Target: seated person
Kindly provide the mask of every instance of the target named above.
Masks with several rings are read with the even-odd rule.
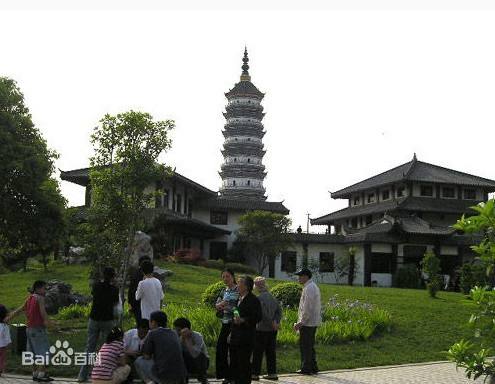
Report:
[[[186,381],[187,373],[184,362],[179,338],[176,332],[167,327],[167,315],[161,311],[155,311],[150,314],[150,330],[144,341],[142,352],[143,355],[138,357],[135,362],[136,371],[143,381],[148,384],[154,383],[165,384],[184,384]]]
[[[209,358],[207,348],[202,335],[200,333],[191,330],[191,322],[186,318],[177,318],[173,324],[175,329],[179,335],[182,347],[183,355],[188,374],[194,374],[201,383],[204,384],[208,383],[207,376],[207,370],[209,366]]]
[[[149,329],[149,321],[144,319],[140,319],[137,329],[136,327],[125,332],[123,341],[124,343],[124,351],[127,358],[128,363],[134,368],[133,364],[137,357],[141,355],[142,348],[145,338],[148,333]],[[136,375],[134,369],[131,369],[131,373],[128,378],[126,382],[132,383],[132,381]]]
[[[106,341],[99,350],[92,372],[91,376],[93,384],[101,384],[105,383],[114,384],[119,384],[124,382],[127,378],[131,369],[126,363],[122,338],[123,340],[123,333],[121,329],[117,327],[114,327],[107,336]]]

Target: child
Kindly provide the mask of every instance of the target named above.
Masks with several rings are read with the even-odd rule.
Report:
[[[9,328],[5,321],[7,314],[7,310],[4,305],[0,304],[0,378],[5,369],[5,364],[7,349],[11,341],[10,333]]]

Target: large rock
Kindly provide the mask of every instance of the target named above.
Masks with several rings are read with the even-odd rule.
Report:
[[[172,276],[173,274],[174,273],[170,270],[163,269],[156,266],[154,266],[153,275],[156,278],[160,281],[163,289],[167,288],[168,286],[167,281],[166,283],[166,278]]]
[[[82,264],[88,261],[86,257],[84,255],[84,248],[82,247],[72,247],[72,245],[69,249],[68,255],[64,260],[66,264]]]
[[[152,262],[153,260],[153,249],[151,245],[151,237],[145,233],[141,231],[136,231],[134,239],[134,245],[131,253],[130,262],[130,266],[138,268],[139,259],[144,256],[149,257]]]
[[[82,295],[78,293],[71,293],[72,288],[70,284],[67,284],[62,281],[52,280],[47,282],[45,300],[46,309],[47,313],[52,315],[57,313],[60,308],[68,306],[72,304],[76,304],[85,305],[91,302],[91,297]]]

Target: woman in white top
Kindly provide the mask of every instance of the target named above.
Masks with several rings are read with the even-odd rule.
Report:
[[[143,280],[139,282],[136,293],[136,300],[141,300],[141,318],[149,320],[151,312],[160,310],[164,296],[163,289],[160,281],[153,276],[153,264],[149,261],[145,261],[140,265],[144,275]]]

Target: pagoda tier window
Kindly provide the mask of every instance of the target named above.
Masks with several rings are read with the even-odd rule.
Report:
[[[370,225],[372,222],[372,215],[367,215],[365,219],[365,221],[366,225]]]
[[[375,194],[373,193],[369,193],[371,194],[368,194],[367,198],[367,202],[370,203],[376,202],[375,201]]]
[[[403,197],[405,194],[405,187],[403,186],[401,186],[397,188],[397,197]]]
[[[247,186],[250,186],[250,180],[247,180]]]
[[[390,192],[389,190],[385,190],[383,191],[382,192],[382,200],[388,200],[390,197]]]
[[[360,199],[359,197],[355,197],[354,200],[353,204],[355,205],[359,205],[360,203]]]
[[[468,200],[476,200],[476,190],[474,189],[464,189],[463,192],[463,199]]]
[[[433,197],[433,186],[429,185],[421,185],[420,188],[420,195],[424,197]]]

